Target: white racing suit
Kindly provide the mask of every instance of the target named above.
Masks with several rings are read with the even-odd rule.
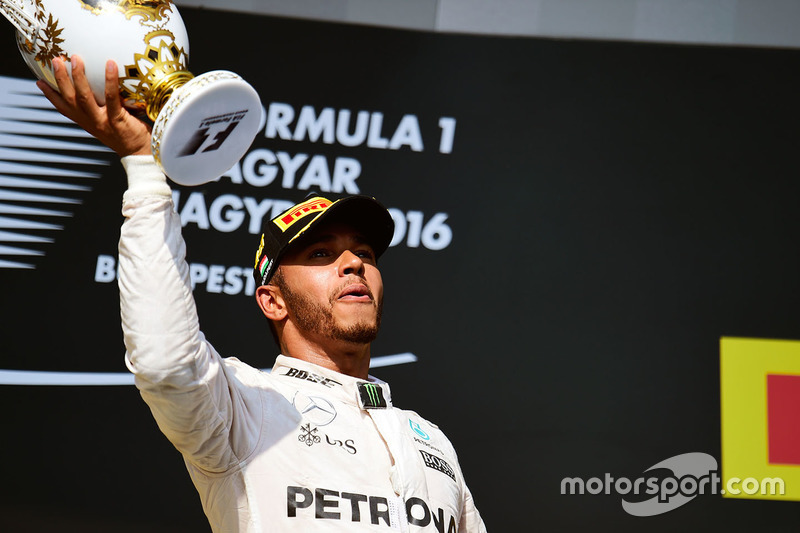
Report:
[[[271,373],[259,371],[233,358],[223,359],[200,333],[180,226],[165,178],[149,155],[123,158],[130,185],[123,198],[124,221],[119,245],[121,308],[127,363],[161,430],[182,454],[214,532],[400,532],[481,533],[486,530],[467,487],[452,444],[438,428],[415,413],[392,407],[389,385],[372,377],[368,382],[289,357],[279,356]]]

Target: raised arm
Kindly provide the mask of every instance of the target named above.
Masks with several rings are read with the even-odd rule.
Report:
[[[258,432],[260,427],[237,426],[235,412],[261,408],[257,392],[239,387],[220,357],[201,334],[192,292],[180,221],[172,202],[170,186],[151,155],[149,127],[122,108],[119,95],[117,66],[110,61],[106,70],[106,106],[98,105],[88,84],[80,58],[72,57],[72,80],[62,61],[56,58],[53,63],[59,92],[40,82],[39,87],[60,112],[77,123],[121,156],[128,178],[128,188],[123,197],[123,214],[126,219],[122,227],[119,248],[121,314],[126,350],[126,363],[136,377],[136,384],[166,436],[194,464],[209,471],[223,471],[235,465],[238,456],[247,455],[248,449],[237,449],[237,444],[258,441],[244,438],[240,433]]]

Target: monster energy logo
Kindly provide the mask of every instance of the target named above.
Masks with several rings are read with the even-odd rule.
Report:
[[[359,383],[358,387],[362,405],[365,409],[380,408],[386,408],[388,405],[383,395],[383,391],[380,386],[370,383]]]
[[[368,384],[363,387],[367,392],[370,403],[374,405],[378,403],[379,401],[378,387],[372,384]]]

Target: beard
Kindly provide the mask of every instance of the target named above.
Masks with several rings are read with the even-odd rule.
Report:
[[[341,288],[332,291],[327,306],[312,300],[303,294],[292,291],[278,270],[273,277],[273,282],[280,290],[288,308],[292,312],[295,323],[298,329],[336,340],[359,344],[366,344],[375,340],[380,326],[382,310],[382,300],[377,302],[376,316],[373,321],[363,320],[347,326],[343,326],[335,321],[333,314],[333,304]]]

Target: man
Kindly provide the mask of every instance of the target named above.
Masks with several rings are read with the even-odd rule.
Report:
[[[172,204],[170,187],[151,156],[149,129],[119,106],[117,66],[110,62],[106,72],[106,106],[99,106],[90,91],[80,57],[72,57],[73,84],[59,58],[53,62],[59,93],[40,82],[39,86],[55,107],[120,154],[128,176],[128,188],[123,197],[124,222],[119,247],[121,310],[128,365],[161,430],[181,452],[214,532],[406,531],[478,533],[486,531],[461,472],[454,449],[442,432],[417,414],[392,407],[389,385],[368,375],[371,344],[379,328],[383,287],[376,261],[392,239],[392,221],[385,208],[369,197],[351,197],[335,202],[317,196],[290,209],[266,224],[256,258],[257,302],[270,323],[282,352],[270,373],[261,372],[233,358],[223,359],[199,331],[178,217]]]

